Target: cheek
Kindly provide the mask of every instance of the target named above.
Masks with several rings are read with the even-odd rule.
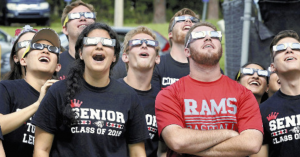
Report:
[[[247,84],[247,76],[242,76],[242,78],[240,78],[240,84],[244,86],[248,85]]]
[[[21,59],[23,54],[25,50],[23,47],[22,49],[21,49],[17,52],[17,56],[19,60]]]

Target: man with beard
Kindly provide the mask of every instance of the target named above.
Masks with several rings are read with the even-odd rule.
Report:
[[[96,18],[96,14],[93,6],[90,4],[85,3],[80,0],[76,0],[78,1],[73,2],[65,7],[62,14],[61,21],[61,22],[63,26],[63,32],[67,37],[69,41],[69,45],[67,49],[67,50],[60,54],[60,57],[61,69],[58,73],[58,75],[61,80],[66,78],[70,69],[72,65],[72,62],[75,61],[75,46],[77,39],[79,35],[82,31],[84,29],[89,25],[95,22]]]
[[[151,84],[156,87],[160,89],[164,88],[170,85],[175,82],[180,78],[189,74],[189,66],[188,61],[184,53],[184,41],[186,34],[190,28],[192,26],[199,21],[195,12],[187,8],[183,8],[176,13],[171,19],[170,21],[168,30],[169,34],[169,42],[171,46],[171,50],[168,54],[161,56],[161,60],[160,64],[156,66],[153,74]]]
[[[185,39],[185,47],[184,52],[189,61],[190,75],[183,77],[173,84],[160,92],[157,97],[155,109],[159,135],[166,143],[169,148],[167,155],[169,157],[179,157],[188,154],[198,156],[246,156],[259,152],[262,143],[263,133],[262,122],[258,104],[253,94],[243,86],[226,76],[221,74],[220,69],[219,61],[222,55],[222,50],[221,41],[222,37],[221,32],[217,31],[216,27],[210,23],[200,22],[190,28]]]

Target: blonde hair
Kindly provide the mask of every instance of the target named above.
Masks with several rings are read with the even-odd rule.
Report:
[[[124,53],[128,54],[129,47],[128,42],[129,44],[129,40],[131,40],[134,35],[135,37],[135,35],[143,33],[149,35],[155,40],[156,40],[156,36],[154,32],[150,29],[144,26],[140,26],[132,30],[127,33],[124,39],[123,46],[123,53]],[[155,49],[156,51],[156,55],[160,55],[159,54],[160,47],[158,45]],[[128,71],[128,65],[126,62],[126,68]]]

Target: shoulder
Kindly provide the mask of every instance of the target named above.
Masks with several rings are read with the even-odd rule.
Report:
[[[9,87],[19,87],[21,85],[26,84],[25,80],[23,79],[17,79],[15,80],[6,80],[0,81],[0,85],[2,86]]]

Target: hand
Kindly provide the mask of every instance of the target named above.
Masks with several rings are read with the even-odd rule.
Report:
[[[50,86],[54,83],[60,80],[56,80],[52,79],[51,80],[47,80],[43,86],[41,88],[40,95],[37,101],[38,103],[39,105],[45,95]]]

